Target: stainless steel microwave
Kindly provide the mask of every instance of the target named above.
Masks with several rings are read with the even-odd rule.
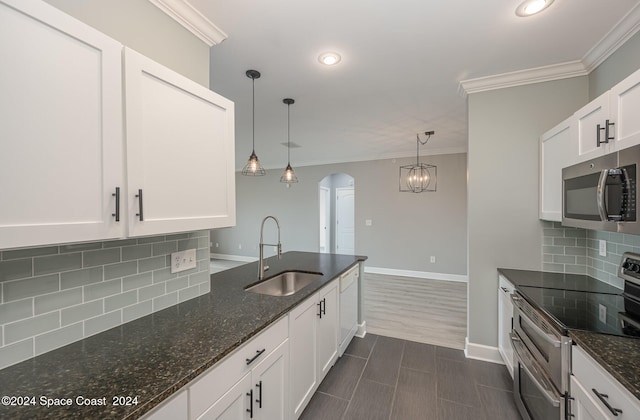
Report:
[[[640,145],[626,149],[568,167],[562,170],[563,182],[563,202],[562,225],[589,229],[638,234],[640,230],[638,219],[636,200],[638,165],[640,161]]]

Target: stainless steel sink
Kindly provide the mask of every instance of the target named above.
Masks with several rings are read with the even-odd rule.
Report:
[[[276,275],[244,289],[250,292],[274,296],[288,296],[294,294],[305,287],[322,277],[322,273],[294,271],[288,271]]]

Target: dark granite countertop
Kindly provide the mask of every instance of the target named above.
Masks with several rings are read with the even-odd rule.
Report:
[[[4,369],[0,371],[0,396],[35,397],[35,405],[17,406],[0,405],[0,418],[23,419],[64,419],[68,418],[97,419],[136,419],[156,406],[242,344],[281,317],[332,279],[367,257],[299,252],[286,252],[280,261],[274,257],[267,259],[271,275],[288,270],[314,271],[323,273],[322,278],[292,296],[274,297],[244,291],[244,287],[257,281],[258,262],[252,263],[211,275],[211,293],[190,300]],[[46,407],[40,404],[41,397],[74,400],[71,405]],[[97,399],[106,398],[106,405],[78,406],[75,401],[78,396]],[[137,397],[137,404],[126,406],[112,406],[112,397]]]
[[[498,272],[504,276],[517,287],[525,286],[532,287],[555,289],[600,293],[619,294],[621,291],[617,288],[587,275],[538,271],[498,268]]]
[[[595,360],[630,392],[637,398],[640,399],[640,339],[621,337],[583,331],[570,330],[569,335],[574,341],[578,345]]]

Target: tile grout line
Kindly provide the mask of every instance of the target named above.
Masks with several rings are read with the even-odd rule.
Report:
[[[341,417],[341,419],[345,419],[347,413],[351,405],[353,399],[359,386],[365,370],[369,362],[369,360],[377,343],[378,339],[378,337],[377,336],[372,346],[366,359],[365,358],[366,361],[364,366],[361,372],[355,387],[353,391],[352,392],[351,397],[348,401],[347,407],[346,407],[344,412]]]
[[[398,369],[396,381],[395,383],[390,410],[389,416],[389,420],[391,420],[392,419],[393,411],[396,400],[398,383],[399,383],[399,379],[402,367],[402,363],[404,359],[405,353],[406,344],[406,340],[403,340],[402,343],[402,353],[399,364]]]

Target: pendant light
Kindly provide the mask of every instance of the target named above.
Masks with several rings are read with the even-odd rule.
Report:
[[[297,177],[294,172],[290,164],[290,105],[296,102],[290,98],[286,98],[282,100],[287,106],[287,143],[287,147],[288,163],[283,174],[280,179],[280,182],[288,184],[297,183],[298,181]]]
[[[252,79],[253,88],[252,89],[253,94],[252,99],[252,152],[247,163],[241,173],[246,176],[264,176],[266,173],[265,169],[261,166],[260,162],[255,152],[255,79],[260,78],[261,74],[255,70],[246,70],[246,76]]]
[[[419,132],[416,136],[417,148],[417,153],[416,164],[401,166],[399,180],[400,184],[399,188],[400,192],[411,192],[415,193],[428,192],[435,192],[437,184],[437,166],[419,162],[419,149],[420,145],[426,145],[431,136],[436,133],[433,131],[423,133],[428,136],[424,141],[420,140]]]

